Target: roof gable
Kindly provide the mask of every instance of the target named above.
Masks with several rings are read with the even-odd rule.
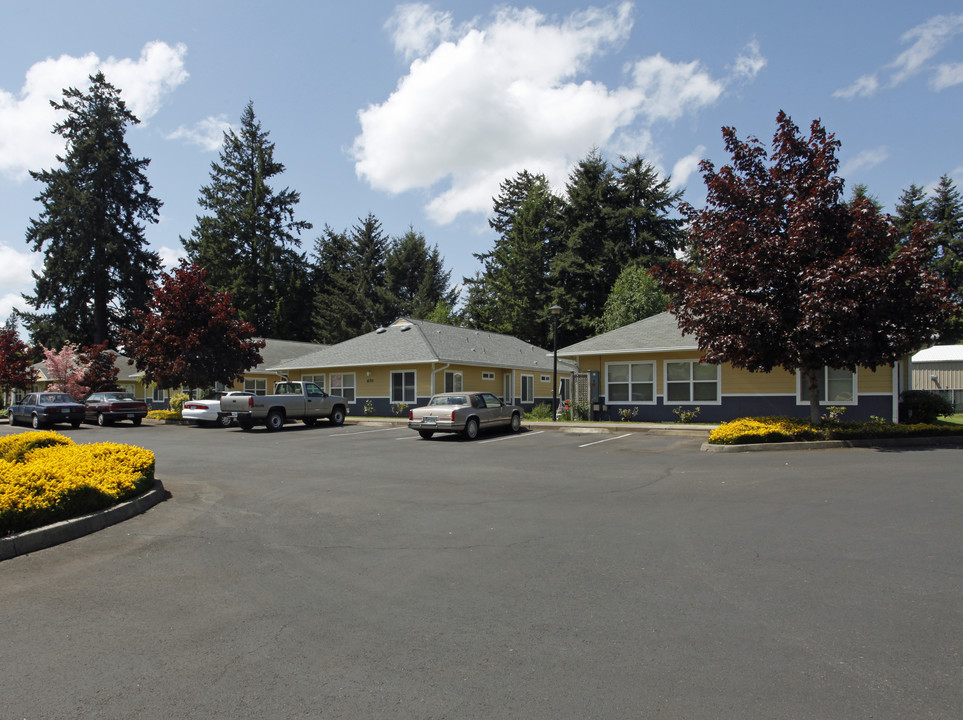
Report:
[[[651,352],[670,350],[698,350],[698,344],[692,336],[684,336],[678,326],[675,316],[668,312],[664,312],[558,350],[560,356],[572,357],[582,355]]]

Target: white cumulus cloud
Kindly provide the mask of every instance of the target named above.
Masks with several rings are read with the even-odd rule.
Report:
[[[110,57],[102,61],[94,52],[78,57],[64,55],[37,62],[27,70],[23,87],[15,93],[0,88],[0,172],[16,179],[25,179],[28,170],[38,170],[51,167],[57,154],[63,154],[64,144],[61,136],[50,133],[53,126],[62,116],[50,106],[50,100],[61,101],[66,87],[87,88],[89,76],[103,70],[108,81],[121,90],[121,97],[137,118],[144,122],[157,113],[167,96],[188,78],[184,63],[187,46],[156,41],[145,45],[138,59]]]
[[[228,120],[226,115],[219,115],[206,118],[191,126],[181,126],[165,137],[170,140],[182,140],[199,147],[206,151],[215,151],[221,148],[225,133],[233,128]]]
[[[854,157],[841,164],[840,171],[840,175],[844,177],[858,171],[865,170],[879,165],[886,161],[889,157],[889,152],[885,145],[877,148],[866,150],[859,153]]]
[[[361,130],[352,147],[356,173],[374,188],[394,193],[418,189],[429,191],[428,212],[436,222],[447,223],[463,212],[487,212],[500,182],[522,169],[545,173],[554,184],[563,184],[570,164],[593,147],[623,151],[626,138],[650,138],[649,128],[655,122],[670,122],[715,102],[732,79],[751,77],[765,64],[757,45],[750,43],[737,61],[731,78],[715,78],[696,59],[677,63],[658,54],[626,63],[623,84],[613,88],[591,78],[591,63],[607,52],[618,52],[629,38],[633,23],[631,3],[601,9],[593,8],[552,20],[530,8],[502,7],[486,20],[476,20],[457,26],[449,13],[432,11],[427,5],[406,5],[399,8],[387,25],[398,53],[413,61],[387,100],[359,111]]]
[[[851,85],[836,91],[833,96],[848,99],[859,96],[871,96],[881,88],[880,74],[887,75],[886,87],[894,87],[922,72],[934,73],[928,85],[933,89],[939,91],[959,82],[959,64],[942,64],[934,67],[929,63],[957,35],[963,32],[963,13],[954,15],[938,15],[904,33],[900,40],[909,46],[892,61],[877,72],[861,76]]]

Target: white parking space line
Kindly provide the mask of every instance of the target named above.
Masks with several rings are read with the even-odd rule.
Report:
[[[332,437],[342,437],[353,436],[363,434],[377,433],[391,431],[396,431],[400,429],[396,427],[390,427],[388,428],[383,428],[374,430],[352,431],[346,431],[342,433],[337,435],[333,435]]]
[[[514,434],[506,436],[481,441],[477,444],[484,444],[506,440],[515,439],[522,437],[527,437],[543,433],[544,431],[534,431],[521,434]]]
[[[577,446],[580,448],[583,448],[603,443],[628,437],[634,433],[628,433],[622,435],[592,442]]]

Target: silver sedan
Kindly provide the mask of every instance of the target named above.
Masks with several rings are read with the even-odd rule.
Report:
[[[490,392],[455,392],[434,395],[426,406],[410,410],[408,427],[419,432],[423,439],[430,439],[436,432],[463,433],[467,439],[474,439],[480,431],[500,427],[510,428],[512,432],[518,432],[521,428],[521,409],[515,406],[507,405]]]

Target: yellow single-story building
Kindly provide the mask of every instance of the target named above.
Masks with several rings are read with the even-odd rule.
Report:
[[[808,417],[810,405],[808,385],[799,374],[777,369],[764,373],[742,370],[727,364],[718,365],[701,363],[702,354],[694,338],[682,334],[673,315],[666,312],[558,350],[558,355],[577,363],[579,372],[597,374],[598,399],[593,399],[598,418],[619,420],[623,409],[637,421],[672,421],[676,419],[675,411],[699,408],[698,421],[719,422],[741,417],[775,415]],[[875,369],[860,368],[854,373],[845,369],[824,368],[821,405],[846,407],[845,419],[866,419],[876,416],[896,422],[898,418],[898,399],[906,373],[898,364]]]
[[[314,381],[328,393],[346,397],[350,414],[402,414],[405,409],[426,403],[433,394],[448,391],[477,390],[492,392],[509,404],[519,405],[529,410],[538,403],[551,403],[553,384],[553,358],[550,352],[510,336],[441,324],[418,319],[400,318],[391,325],[267,368],[291,380]],[[558,379],[568,378],[575,365],[560,361]]]

